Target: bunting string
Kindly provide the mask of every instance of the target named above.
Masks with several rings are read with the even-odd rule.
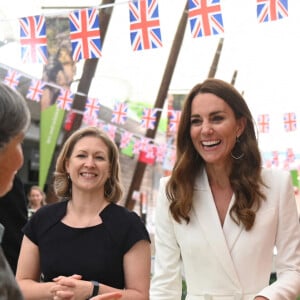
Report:
[[[153,129],[155,125],[157,111],[164,112],[168,117],[168,125],[165,134],[170,136],[166,143],[162,143],[150,138],[146,138],[142,135],[130,132],[120,126],[125,125],[127,120],[129,107],[128,103],[122,102],[117,102],[112,110],[111,122],[109,123],[99,119],[99,113],[101,109],[102,103],[99,99],[89,97],[81,92],[80,95],[87,97],[88,100],[84,111],[73,109],[72,106],[74,95],[78,92],[72,93],[70,89],[63,88],[51,82],[44,82],[23,72],[0,63],[0,80],[14,89],[19,91],[30,101],[40,102],[45,86],[51,86],[61,90],[55,103],[59,108],[69,112],[65,121],[65,130],[67,130],[72,117],[75,113],[83,115],[83,120],[84,126],[92,125],[103,129],[116,142],[116,135],[120,136],[119,146],[122,154],[131,155],[139,155],[143,161],[147,161],[150,164],[156,163],[161,163],[166,170],[171,170],[175,160],[176,155],[173,140],[176,135],[180,119],[181,111],[168,108],[161,109],[159,108],[152,109],[139,106],[144,111],[139,122],[142,129]],[[293,148],[287,148],[286,152],[275,150],[271,152],[263,152],[264,165],[268,167],[284,168],[285,169],[295,168],[300,169],[300,154],[294,152]],[[282,114],[282,126],[287,133],[298,131],[297,124],[297,116],[296,112],[287,112]],[[259,134],[268,134],[271,128],[270,123],[271,118],[269,114],[259,114],[256,118]],[[27,88],[23,89],[25,81]]]

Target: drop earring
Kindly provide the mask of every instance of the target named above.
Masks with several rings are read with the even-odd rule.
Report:
[[[244,157],[244,154],[241,149],[239,137],[237,135],[236,140],[236,142],[234,148],[231,152],[231,157],[236,160],[238,160]]]

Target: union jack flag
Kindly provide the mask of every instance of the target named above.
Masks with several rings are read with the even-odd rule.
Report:
[[[162,47],[162,41],[160,29],[159,13],[158,4],[157,0],[139,0],[135,1],[129,1],[130,30],[131,44],[134,51],[156,48]]]
[[[128,146],[130,142],[133,135],[133,133],[126,131],[122,133],[121,136],[120,148],[122,149]]]
[[[157,146],[156,157],[156,162],[158,162],[162,163],[164,160],[165,154],[166,156],[167,148],[167,144],[161,144]]]
[[[193,37],[196,38],[205,36],[216,35],[223,33],[224,29],[222,16],[221,9],[220,0],[189,0],[189,9],[188,14],[191,31]]]
[[[289,160],[287,161],[291,163],[294,162],[296,157],[294,152],[292,148],[288,148],[286,154],[286,159]]]
[[[270,122],[269,115],[267,114],[262,114],[258,116],[258,122],[259,132],[264,133],[268,133],[269,131],[269,120]]]
[[[119,124],[125,124],[127,117],[128,105],[125,103],[119,103],[114,106],[114,110],[112,113],[112,117],[111,122]]]
[[[156,122],[156,118],[157,110],[155,109],[150,109],[144,108],[142,117],[141,122],[141,127],[148,129],[154,129],[155,127]]]
[[[14,70],[8,69],[7,75],[6,75],[4,79],[4,83],[14,89],[16,89],[19,83],[21,75],[20,73]]]
[[[107,133],[111,140],[113,141],[115,140],[115,136],[117,128],[116,126],[109,124],[107,124],[103,126],[103,130]]]
[[[97,127],[99,123],[98,121],[100,120],[96,117],[94,116],[89,116],[85,114],[83,116],[83,121],[86,125],[91,126]]]
[[[178,127],[180,119],[181,113],[181,111],[175,110],[171,110],[169,116],[168,122],[169,122],[168,126],[169,132],[177,132]]]
[[[150,139],[145,137],[141,137],[141,139],[137,140],[136,141],[134,145],[133,153],[135,154],[139,154],[140,151],[146,151],[148,145],[151,140]]]
[[[60,89],[60,93],[56,101],[57,106],[61,109],[69,111],[71,109],[73,101],[73,98],[74,96],[69,89]]]
[[[257,18],[259,23],[261,23],[278,20],[284,18],[288,16],[288,0],[257,0]]]
[[[29,99],[33,100],[39,103],[42,96],[45,84],[45,83],[40,80],[32,80],[27,93],[26,97]]]
[[[279,166],[279,155],[278,151],[272,151],[272,164],[276,166]]]
[[[70,32],[70,36],[72,47],[72,52],[73,60],[77,61],[81,59],[97,58],[102,56],[101,49],[100,29],[99,24],[99,18],[98,13],[96,9],[81,9],[83,10],[71,12],[69,15]]]
[[[87,98],[86,104],[85,107],[84,115],[87,115],[85,116],[90,117],[97,118],[99,114],[100,108],[100,106],[99,99],[95,98]]]
[[[21,56],[23,63],[40,63],[47,64],[47,46],[46,27],[45,16],[31,16],[29,17],[19,18],[20,30]]]
[[[296,130],[296,124],[297,126],[296,118],[296,114],[293,112],[289,113],[285,113],[284,116],[284,127],[287,132],[294,131]]]

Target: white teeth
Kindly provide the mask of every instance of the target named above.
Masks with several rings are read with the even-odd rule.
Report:
[[[202,145],[205,146],[211,146],[219,143],[221,141],[219,140],[214,140],[212,141],[206,141],[202,142]]]
[[[87,173],[82,173],[80,174],[84,177],[88,177],[88,178],[97,176],[95,174]]]

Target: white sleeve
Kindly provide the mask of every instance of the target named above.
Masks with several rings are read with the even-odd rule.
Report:
[[[176,236],[174,230],[174,220],[171,215],[169,209],[169,202],[166,196],[165,188],[168,177],[164,177],[160,181],[159,191],[155,209],[155,244],[154,267],[154,273],[151,281],[150,294],[150,300],[180,300],[182,292],[182,281],[181,268],[180,249],[176,239]]]
[[[277,188],[279,195],[279,213],[277,229],[276,244],[277,253],[275,266],[277,275],[277,280],[271,285],[266,288],[259,294],[273,300],[285,300],[296,299],[300,294],[300,227],[297,210],[295,197],[291,179],[289,172],[282,172],[276,181],[272,183],[273,188]]]

